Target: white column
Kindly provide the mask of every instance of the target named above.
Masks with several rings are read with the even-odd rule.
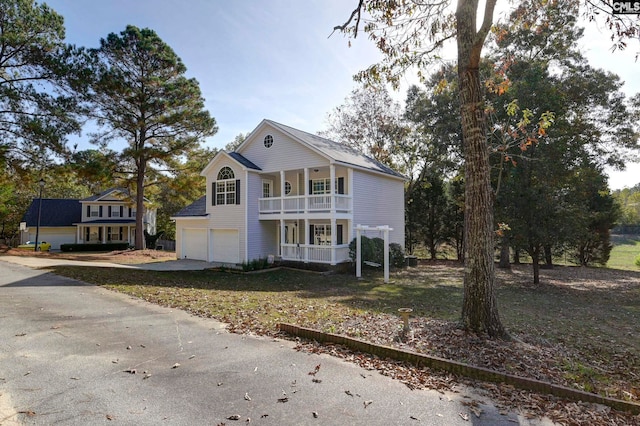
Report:
[[[332,214],[335,214],[336,209],[335,190],[335,165],[331,164],[330,167],[330,190],[331,210]]]
[[[361,225],[358,224],[356,227],[356,277],[359,278],[362,276],[361,253]]]
[[[387,225],[384,230],[384,282],[387,283],[389,282],[389,228]]]
[[[307,263],[309,262],[309,250],[310,240],[311,236],[309,231],[310,227],[309,221],[306,217],[304,220],[304,233],[305,237],[304,242],[304,262]],[[306,173],[306,168],[305,171]]]
[[[103,232],[101,233],[103,234],[102,237],[102,243],[105,244],[106,242],[106,226],[103,225],[102,228]]]
[[[284,174],[284,170],[280,170],[280,212],[284,213],[284,181],[285,177]]]
[[[80,233],[81,226],[79,225],[77,225],[76,234],[76,243],[80,243],[80,239],[81,231]]]
[[[280,219],[280,252],[281,256],[283,256],[284,252],[282,247],[285,241],[285,223],[284,219]]]
[[[308,204],[309,189],[308,191],[309,185],[309,170],[308,168],[304,168],[304,182],[303,184],[304,190],[303,194],[305,195],[305,201],[304,208],[305,214],[308,210],[308,208],[309,202]],[[307,243],[308,245],[308,240]]]
[[[331,230],[331,265],[335,265],[336,263],[336,259],[337,231],[337,227],[336,218],[332,217],[330,222]]]
[[[353,169],[349,168],[348,167],[347,176],[347,181],[348,179],[347,186],[347,191],[349,198],[350,196],[349,203],[349,212],[353,214],[353,196],[354,192],[353,185]]]

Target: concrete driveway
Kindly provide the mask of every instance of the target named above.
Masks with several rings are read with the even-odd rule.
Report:
[[[441,393],[434,391],[412,391],[400,382],[326,355],[311,355],[294,351],[294,342],[229,334],[220,322],[191,316],[185,312],[164,308],[98,287],[8,262],[0,257],[0,424],[69,425],[104,424],[151,425],[218,425],[249,424],[270,425],[486,425],[542,424],[513,414],[501,415],[490,401],[476,397],[471,389],[461,388],[459,393]],[[463,402],[479,401],[482,412],[478,418]]]

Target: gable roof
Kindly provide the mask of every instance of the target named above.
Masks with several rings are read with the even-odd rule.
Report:
[[[131,198],[131,196],[128,190],[129,189],[124,188],[114,187],[115,188],[111,188],[104,191],[99,194],[88,197],[81,200],[80,201],[84,202],[97,201],[115,192],[119,192],[130,198]]]
[[[42,199],[42,204],[40,222],[40,227],[50,227],[73,226],[73,224],[81,221],[82,215],[82,206],[79,199]],[[37,226],[39,199],[34,199],[23,217],[22,221],[27,223],[28,227]]]
[[[206,209],[206,195],[205,195],[195,201],[191,204],[185,207],[171,217],[180,217],[203,216],[207,216]]]
[[[282,124],[265,118],[256,128],[254,132],[266,124],[275,128],[288,135],[299,142],[335,162],[353,166],[385,174],[402,179],[406,179],[406,177],[380,162],[361,153],[348,145],[341,143]],[[237,151],[240,151],[250,137],[249,135],[245,141],[238,147]]]
[[[242,165],[250,169],[258,170],[262,169],[256,165],[241,154],[237,152],[228,152],[227,154]]]
[[[237,163],[244,168],[259,171],[263,170],[258,166],[256,165],[241,154],[237,152],[229,152],[222,150],[217,152],[211,160],[200,173],[201,176],[205,176],[217,161],[221,157],[227,157]]]

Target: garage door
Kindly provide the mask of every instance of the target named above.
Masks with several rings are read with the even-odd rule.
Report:
[[[231,263],[235,264],[240,263],[239,254],[239,234],[237,230],[221,230],[217,229],[212,231],[213,247],[213,260],[216,262]]]
[[[51,250],[60,250],[60,244],[71,244],[75,243],[75,229],[66,232],[43,230],[41,229],[39,237],[39,240],[47,242],[51,244]],[[32,240],[35,241],[35,233]]]
[[[207,229],[183,229],[182,252],[182,257],[187,259],[202,260],[208,261],[207,254],[208,252]]]

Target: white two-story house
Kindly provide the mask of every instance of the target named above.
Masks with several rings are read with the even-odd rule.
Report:
[[[207,194],[172,217],[176,223],[176,257],[234,264],[274,255],[290,261],[334,264],[349,261],[348,244],[355,236],[355,225],[388,225],[391,229],[389,240],[404,246],[404,176],[345,145],[268,120],[263,120],[234,152],[219,151],[201,173],[206,179]]]
[[[87,243],[125,243],[133,244],[135,240],[136,225],[135,220],[135,201],[126,189],[120,188],[112,188],[99,194],[83,199],[34,199],[24,216],[21,237],[21,242],[35,241],[36,234],[39,230],[39,241],[50,242],[52,250],[59,250],[62,244]],[[143,219],[144,229],[153,235],[156,231],[156,208],[145,208]],[[40,219],[38,222],[38,211],[40,211]],[[149,205],[147,200],[144,205]]]

